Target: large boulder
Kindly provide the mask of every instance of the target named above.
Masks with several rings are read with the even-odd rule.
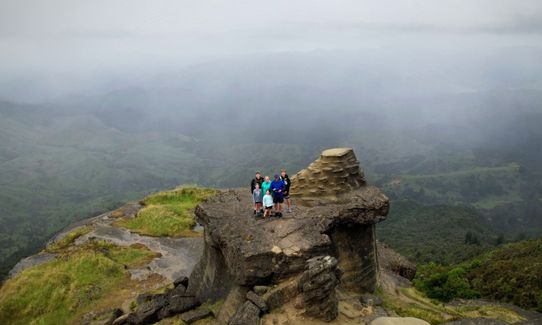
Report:
[[[176,285],[164,293],[158,294],[142,294],[136,299],[137,307],[134,311],[116,322],[116,324],[132,324],[136,325],[141,324],[151,324],[170,316],[188,311],[200,305],[200,301],[194,296],[186,293],[186,287],[187,283],[186,279],[180,279],[179,281],[175,281]]]
[[[228,325],[256,325],[259,323],[260,315],[261,310],[255,305],[251,301],[246,301],[237,311],[236,313],[230,321]]]
[[[387,272],[395,275],[400,276],[406,279],[411,280],[415,277],[417,269],[415,264],[403,256],[399,254],[385,244],[379,242],[377,251],[378,253],[378,259],[380,267],[383,272]]]

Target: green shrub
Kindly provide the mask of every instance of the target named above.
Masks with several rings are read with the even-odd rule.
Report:
[[[467,299],[479,297],[479,293],[473,289],[467,277],[467,271],[462,267],[457,267],[450,269],[444,268],[433,263],[420,267],[420,268],[414,281],[415,286],[421,291],[425,293],[428,297],[442,301],[447,302],[455,298],[465,298]]]
[[[477,258],[454,266],[445,267],[434,263],[419,266],[416,277],[413,282],[417,289],[423,292],[429,297],[443,301],[449,301],[455,298],[472,298],[481,297],[513,303],[524,308],[537,308],[542,310],[542,281],[539,280],[542,273],[542,238],[539,239],[532,240],[506,245]]]

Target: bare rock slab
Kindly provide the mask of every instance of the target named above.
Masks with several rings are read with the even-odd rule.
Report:
[[[260,309],[250,301],[246,301],[237,311],[230,321],[228,325],[257,325],[259,322]]]
[[[263,299],[258,295],[252,291],[249,291],[246,296],[247,300],[248,300],[257,306],[260,310],[264,312],[268,310],[267,305]]]
[[[183,313],[180,317],[183,322],[187,324],[191,324],[199,320],[204,319],[208,317],[214,316],[212,311],[208,309],[204,308],[200,308],[198,309]]]

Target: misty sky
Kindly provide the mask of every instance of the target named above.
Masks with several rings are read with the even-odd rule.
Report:
[[[103,76],[124,78],[154,74],[217,58],[272,52],[382,48],[480,48],[523,46],[542,47],[542,0],[503,0],[397,1],[336,1],[181,1],[177,0],[153,1],[128,0],[124,1],[98,0],[91,1],[69,0],[1,0],[0,5],[0,97],[24,92],[20,88],[44,87],[56,95],[61,95],[83,80],[98,82]]]

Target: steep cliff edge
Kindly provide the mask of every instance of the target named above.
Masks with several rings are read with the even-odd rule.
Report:
[[[205,227],[203,256],[190,277],[188,291],[202,301],[224,299],[234,290],[249,291],[255,286],[275,286],[285,282],[294,282],[282,304],[300,295],[309,295],[306,284],[316,280],[306,280],[319,274],[309,276],[305,273],[325,258],[330,264],[328,272],[322,278],[331,278],[321,283],[333,287],[328,289],[334,292],[336,286],[359,293],[375,291],[378,271],[374,225],[384,219],[389,210],[389,199],[375,187],[366,184],[352,149],[342,148],[324,151],[318,160],[292,178],[291,193],[298,205],[292,213],[271,220],[255,219],[252,214],[250,193],[245,189],[229,190],[210,198],[196,208],[197,221]],[[326,308],[337,309],[337,300],[329,302],[329,297],[319,297],[315,300],[305,299],[304,307],[309,315],[329,320],[334,319],[337,315],[324,312]],[[322,313],[313,311],[317,304],[322,304]],[[272,307],[279,308],[281,303],[273,298]]]

